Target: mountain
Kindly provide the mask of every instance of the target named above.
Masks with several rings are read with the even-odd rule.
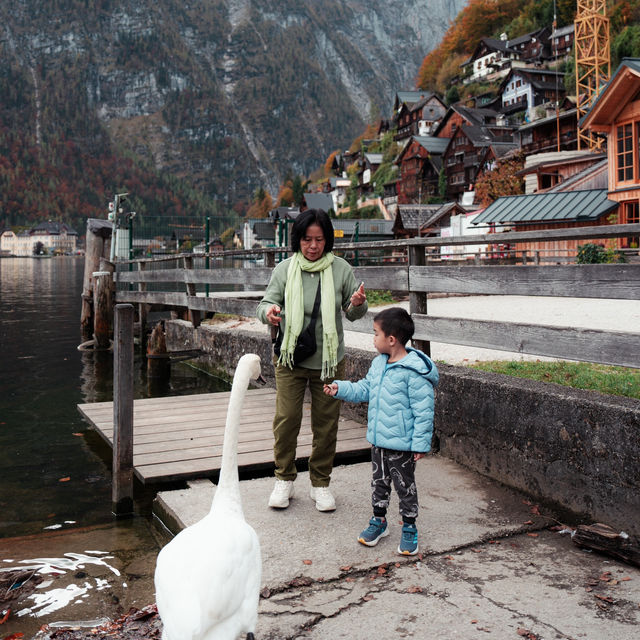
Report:
[[[229,206],[248,199],[259,185],[275,193],[287,173],[308,175],[336,148],[345,148],[375,113],[389,114],[395,91],[414,87],[418,69],[426,53],[436,46],[466,0],[125,0],[5,0],[0,3],[0,124],[10,141],[0,142],[0,170],[13,145],[22,144],[30,157],[49,145],[68,145],[87,158],[100,154],[138,159],[155,172],[181,178],[205,196]]]

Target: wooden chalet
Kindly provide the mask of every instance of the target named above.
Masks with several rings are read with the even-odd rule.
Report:
[[[606,162],[606,154],[583,150],[581,151],[540,153],[526,157],[525,166],[518,174],[525,178],[525,193],[532,193],[546,191],[555,188],[555,190],[598,189],[607,189]],[[593,167],[597,168],[593,172],[589,169]]]
[[[456,130],[464,124],[481,127],[487,130],[492,136],[512,136],[517,127],[507,124],[504,114],[492,108],[482,108],[470,107],[464,106],[461,102],[450,106],[446,114],[433,131],[433,136],[437,137],[452,138]]]
[[[505,76],[511,68],[512,61],[518,59],[518,53],[510,47],[505,34],[499,39],[489,38],[482,38],[471,55],[461,66],[465,75],[463,82],[468,83],[484,80],[495,80]]]
[[[424,198],[434,196],[438,194],[439,177],[442,166],[442,155],[446,148],[449,141],[445,138],[439,138],[427,136],[413,136],[410,141],[399,154],[395,161],[399,168],[399,177],[396,184],[397,202],[401,204],[419,203]]]
[[[554,105],[562,101],[566,95],[566,90],[564,86],[564,74],[553,71],[541,69],[527,69],[517,68],[511,70],[501,84],[498,92],[501,97],[502,113],[513,113],[519,111],[527,111],[529,122],[536,118],[536,108],[543,105],[550,104]]]
[[[570,55],[573,47],[574,42],[575,28],[573,23],[571,24],[552,31],[550,38],[550,54],[553,59],[561,58]]]
[[[527,231],[605,225],[611,223],[611,214],[615,212],[617,204],[608,198],[606,189],[586,189],[571,191],[538,193],[498,198],[473,220],[472,224],[489,224],[491,229],[496,232],[497,243],[501,231]],[[550,253],[558,262],[573,260],[577,254],[578,248],[585,241],[573,240],[562,240],[554,242],[532,242],[520,243],[510,248],[519,251]],[[588,241],[598,243],[598,239]]]
[[[396,132],[394,138],[396,141],[403,140],[416,135],[425,135],[429,134],[436,123],[440,121],[447,111],[446,104],[435,94],[428,94],[421,97],[417,102],[402,102],[394,116],[394,121]]]
[[[500,137],[492,135],[488,129],[482,127],[463,124],[454,133],[443,155],[443,164],[447,182],[447,189],[446,194],[449,199],[458,200],[464,192],[468,191],[472,188],[481,172],[491,169],[496,161],[507,153],[516,149],[516,145],[511,141],[509,136]]]
[[[439,236],[441,228],[450,226],[452,216],[466,214],[466,210],[454,201],[442,204],[399,205],[392,228],[394,239],[414,237]]]
[[[554,109],[548,109],[546,117],[523,124],[514,135],[514,139],[526,155],[556,151],[572,151],[577,149],[577,111],[574,105],[566,98],[557,115]]]
[[[506,42],[508,47],[517,53],[519,59],[528,64],[540,64],[551,57],[550,40],[551,30],[547,26]]]
[[[640,223],[640,58],[624,58],[611,79],[580,123],[582,128],[607,136],[608,162],[608,198],[617,203],[617,222],[623,224]],[[622,239],[619,244],[621,247],[636,248],[640,247],[640,237]]]

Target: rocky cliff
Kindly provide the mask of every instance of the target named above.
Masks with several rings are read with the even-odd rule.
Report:
[[[158,169],[188,179],[205,193],[231,205],[261,185],[274,191],[287,172],[306,174],[318,167],[332,150],[345,147],[359,133],[372,113],[389,114],[395,91],[412,88],[422,57],[436,45],[466,0],[96,0],[17,0],[0,4],[0,114],[5,124],[29,134],[42,145],[50,135],[61,134],[88,149],[114,144],[146,159]]]

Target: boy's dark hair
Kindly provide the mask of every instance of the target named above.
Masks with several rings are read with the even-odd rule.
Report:
[[[407,311],[400,307],[391,307],[383,310],[375,315],[373,320],[378,324],[386,336],[393,336],[404,345],[412,338],[415,330],[415,326],[411,317]]]
[[[294,252],[300,251],[300,241],[305,235],[309,226],[313,224],[317,224],[322,228],[325,241],[325,246],[324,253],[332,252],[334,242],[334,229],[330,218],[325,212],[319,209],[308,209],[297,216],[291,228],[291,247]]]

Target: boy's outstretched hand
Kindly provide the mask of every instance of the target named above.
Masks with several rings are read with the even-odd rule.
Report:
[[[420,453],[414,453],[413,456],[414,462],[416,462],[426,456],[426,454],[422,452],[418,452]]]
[[[323,388],[324,393],[327,395],[331,396],[335,396],[336,395],[338,391],[338,387],[337,383],[332,383],[330,384],[325,384]]]

